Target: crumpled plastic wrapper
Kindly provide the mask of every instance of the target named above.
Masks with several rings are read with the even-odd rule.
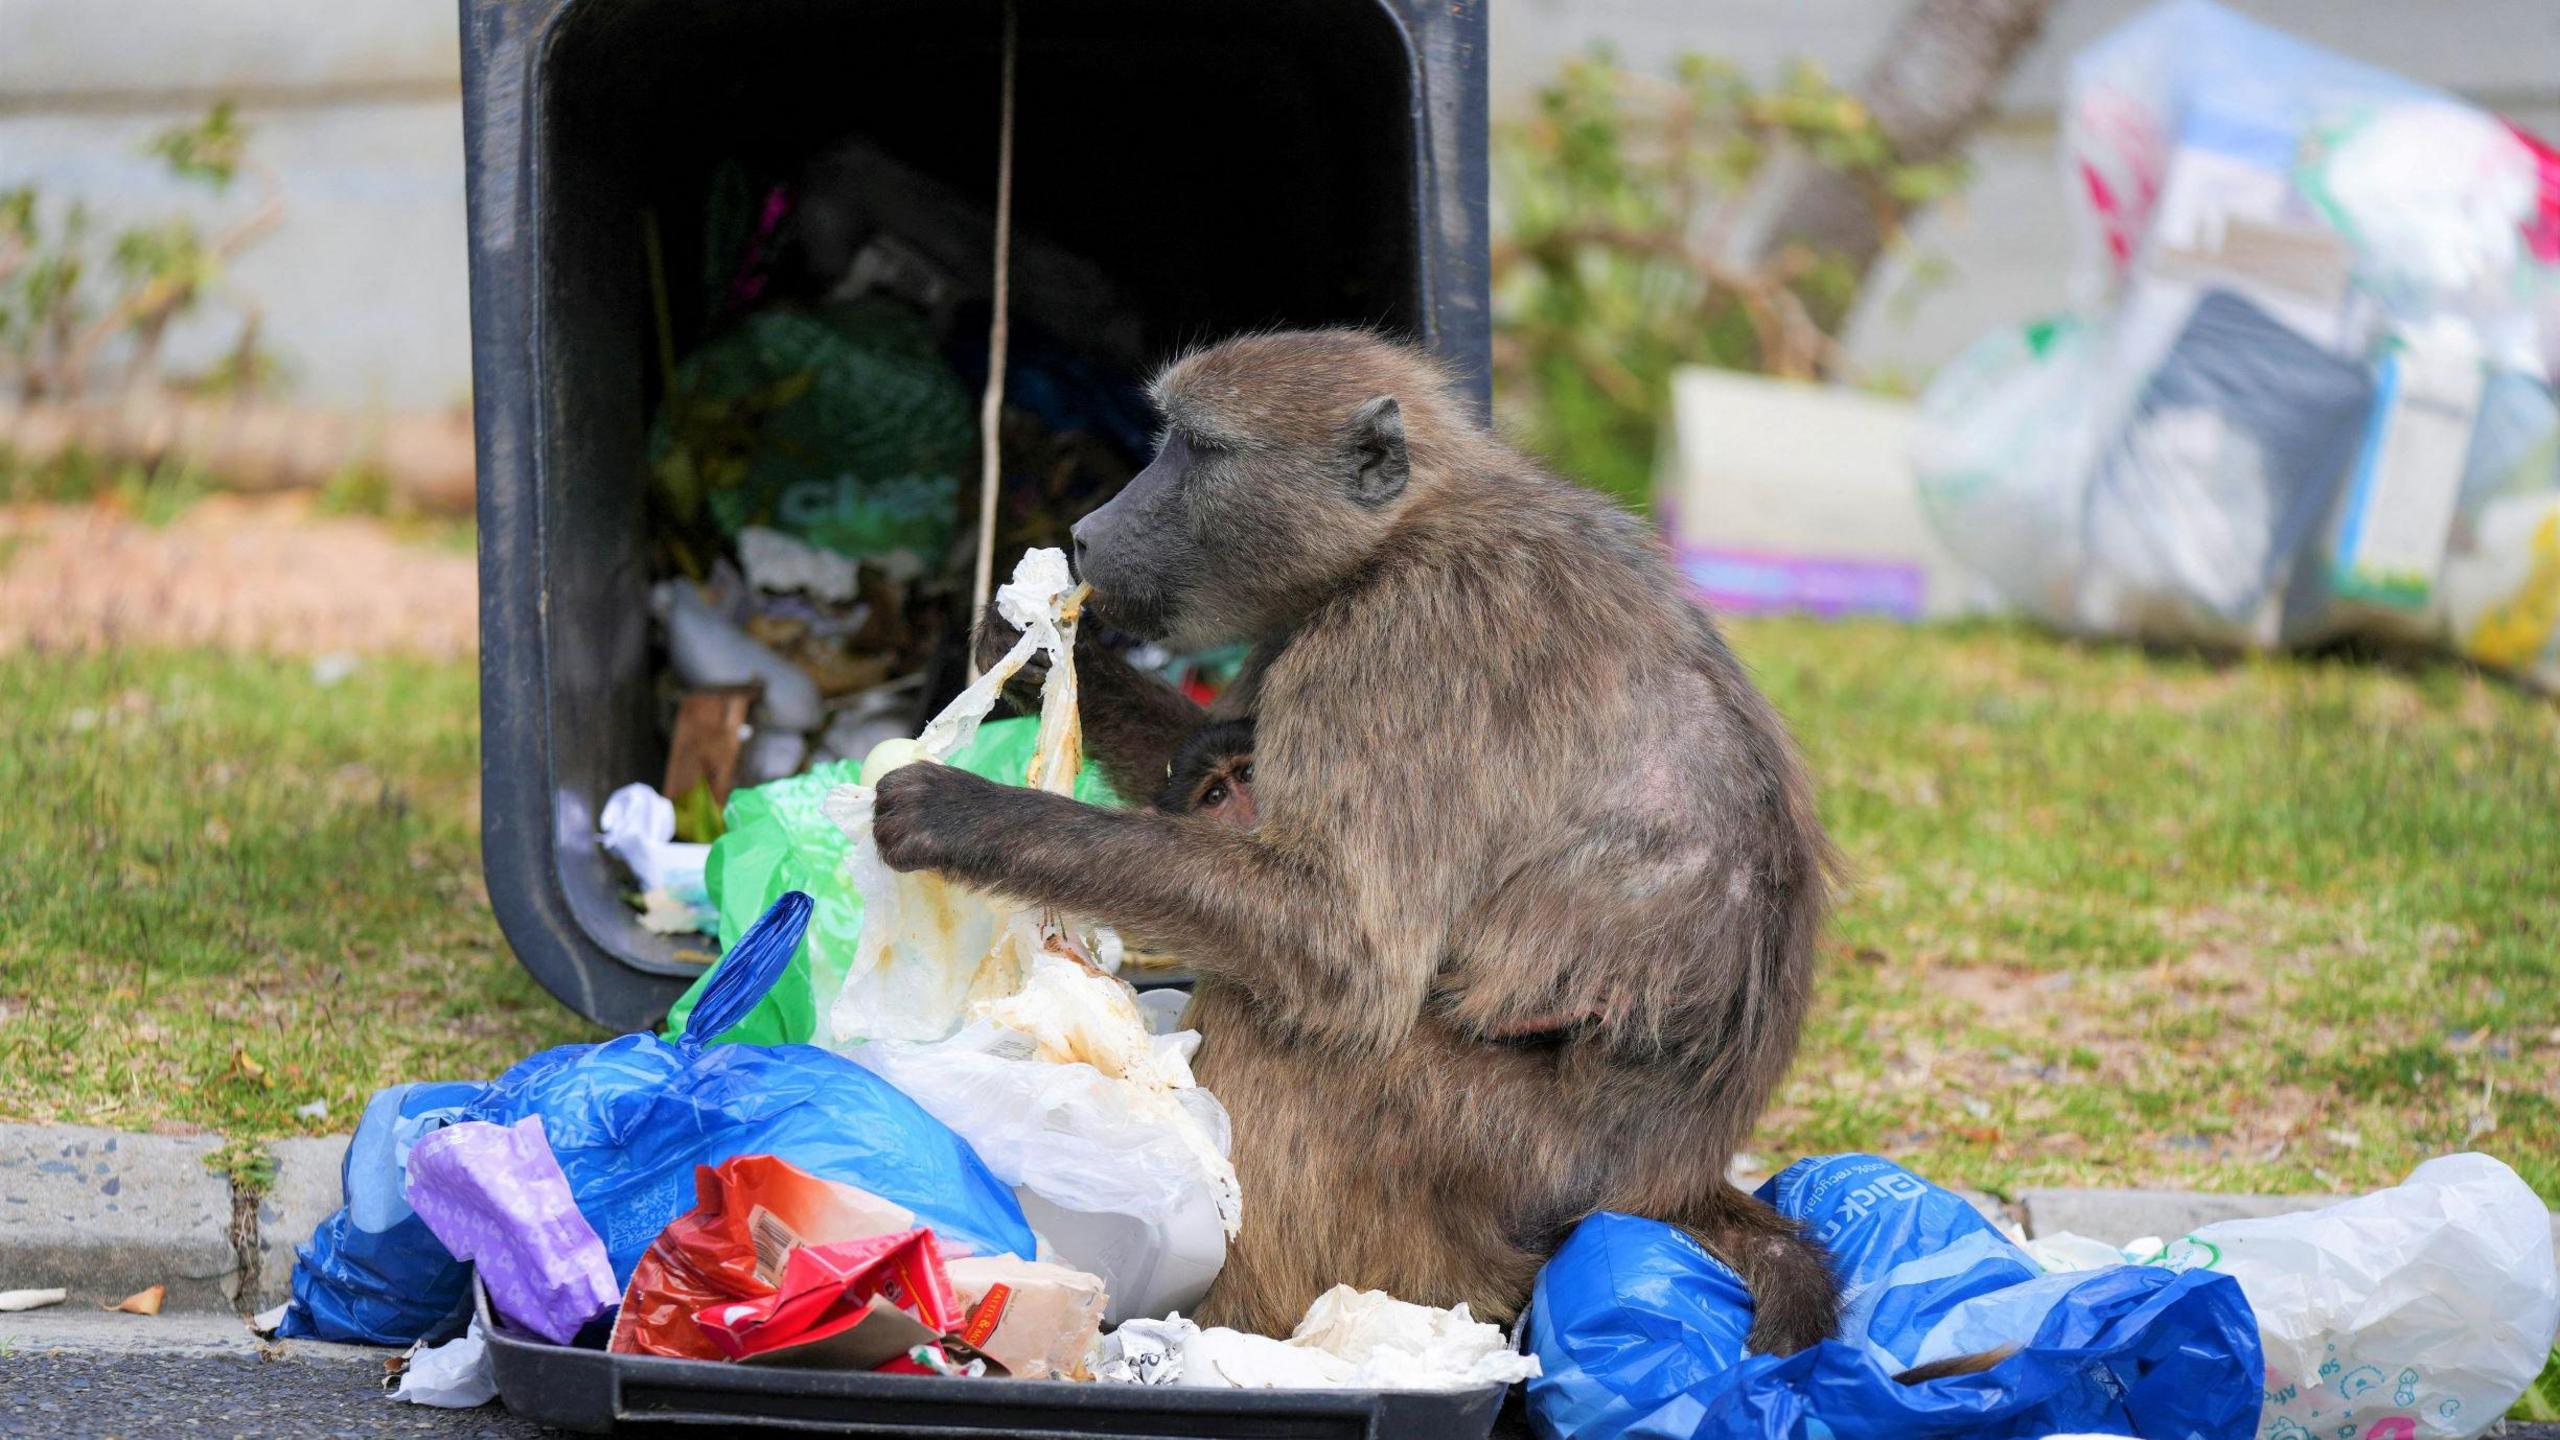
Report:
[[[458,1409],[479,1407],[498,1397],[493,1367],[479,1322],[474,1319],[464,1335],[431,1347],[422,1344],[410,1350],[393,1399],[438,1408]]]
[[[914,1213],[859,1187],[813,1175],[772,1154],[746,1154],[695,1170],[696,1206],[666,1226],[636,1263],[609,1346],[614,1352],[701,1359],[723,1359],[722,1350],[695,1320],[698,1313],[727,1302],[773,1295],[789,1250],[804,1244],[826,1245],[905,1231],[915,1226]]]
[[[442,1128],[417,1141],[407,1163],[406,1199],[442,1243],[459,1259],[472,1261],[497,1310],[504,1318],[557,1344],[568,1345],[584,1325],[618,1300],[620,1294],[603,1241],[577,1208],[569,1184],[546,1139],[540,1118],[530,1115],[509,1127],[472,1120]]]
[[[1216,1327],[1204,1329],[1176,1314],[1164,1320],[1132,1320],[1105,1339],[1096,1378],[1108,1382],[1235,1388],[1457,1389],[1518,1382],[1541,1373],[1537,1357],[1516,1353],[1499,1327],[1472,1319],[1465,1306],[1443,1309],[1404,1302],[1382,1292],[1340,1285],[1318,1297],[1287,1341]]]

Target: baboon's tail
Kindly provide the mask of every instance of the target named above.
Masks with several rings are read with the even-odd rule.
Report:
[[[1723,1185],[1708,1204],[1688,1216],[1683,1228],[1741,1277],[1753,1301],[1754,1317],[1746,1342],[1754,1352],[1784,1355],[1803,1349],[1837,1334],[1840,1294],[1827,1254],[1799,1223],[1730,1185]]]
[[[2017,1346],[2011,1345],[1990,1350],[1943,1358],[1903,1371],[1894,1377],[1897,1383],[1908,1385],[1960,1375],[1980,1373],[1988,1370],[2015,1353]]]
[[[1684,1228],[1742,1277],[1754,1305],[1754,1319],[1746,1343],[1756,1353],[1788,1355],[1838,1334],[1840,1294],[1828,1253],[1798,1222],[1731,1186],[1725,1186],[1703,1214],[1695,1215]],[[1895,1375],[1895,1381],[1905,1385],[1987,1371],[2014,1352],[2014,1346],[1931,1361]]]

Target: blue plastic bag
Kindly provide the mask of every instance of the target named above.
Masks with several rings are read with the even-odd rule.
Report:
[[[1785,1358],[1746,1352],[1752,1304],[1739,1277],[1678,1228],[1611,1212],[1584,1221],[1537,1278],[1528,1325],[1544,1374],[1528,1383],[1529,1412],[1538,1434],[1560,1440],[1851,1440],[1855,1437],[2037,1437],[2075,1431],[2195,1440],[2247,1440],[2255,1435],[2264,1373],[2254,1317],[2238,1285],[2209,1274],[2133,1266],[2049,1276],[1959,1197],[1875,1156],[1847,1155],[1800,1161],[1761,1188],[1759,1197],[1804,1223],[1832,1252],[1845,1295],[1842,1337]],[[1917,1364],[2007,1346],[2017,1352],[1985,1372],[1902,1386],[1891,1377]]]
[[[746,1154],[773,1154],[815,1175],[854,1185],[907,1208],[949,1248],[1033,1257],[1035,1241],[1012,1194],[959,1138],[885,1081],[840,1056],[806,1045],[708,1047],[690,1037],[670,1043],[645,1032],[594,1045],[563,1046],[532,1056],[487,1085],[432,1088],[467,1092],[434,1113],[434,1124],[473,1119],[503,1124],[538,1115],[580,1211],[604,1240],[618,1284],[626,1285],[640,1254],[668,1223],[694,1206],[694,1169]],[[293,1305],[280,1332],[291,1337],[410,1344],[462,1302],[469,1274],[401,1203],[402,1223],[386,1229],[357,1227],[352,1219],[361,1197],[401,1190],[400,1148],[351,1149],[345,1179],[351,1208],[323,1224],[300,1253]],[[704,1035],[718,1034],[754,1006],[786,966],[807,924],[811,900],[794,891],[783,896],[733,949],[695,1010]],[[396,1310],[380,1303],[385,1293],[410,1297]]]
[[[341,1166],[344,1207],[323,1222],[297,1251],[299,1259],[291,1278],[292,1300],[279,1331],[285,1336],[403,1345],[437,1332],[455,1309],[468,1280],[468,1267],[448,1254],[403,1195],[406,1156],[420,1136],[458,1120],[485,1087],[475,1082],[429,1082],[395,1086],[376,1093],[364,1110]]]

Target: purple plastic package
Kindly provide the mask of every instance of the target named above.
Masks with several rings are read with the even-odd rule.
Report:
[[[528,1116],[511,1126],[466,1121],[431,1132],[415,1144],[408,1160],[406,1196],[418,1215],[455,1257],[473,1262],[499,1314],[556,1344],[568,1344],[587,1323],[621,1296],[603,1242],[576,1207],[569,1185],[546,1139],[539,1117]]]

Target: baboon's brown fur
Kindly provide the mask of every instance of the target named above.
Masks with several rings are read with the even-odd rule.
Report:
[[[1154,386],[1170,429],[1158,463],[1077,530],[1100,614],[1180,646],[1250,638],[1255,652],[1218,714],[1255,719],[1254,828],[1144,810],[1112,812],[934,767],[908,767],[882,785],[876,830],[888,860],[1094,917],[1197,968],[1198,1074],[1232,1112],[1245,1225],[1199,1319],[1279,1334],[1337,1281],[1504,1320],[1524,1306],[1534,1272],[1579,1216],[1611,1208],[1685,1225],[1742,1274],[1756,1296],[1755,1347],[1790,1351],[1832,1331],[1837,1297],[1822,1253],[1794,1225],[1727,1184],[1724,1171],[1791,1060],[1808,1000],[1831,859],[1785,730],[1639,522],[1601,497],[1547,474],[1476,425],[1444,372],[1421,353],[1357,332],[1248,336],[1178,360]],[[1093,645],[1079,655],[1091,750],[1123,795],[1154,793],[1178,744],[1208,717]],[[1564,1033],[1512,1042],[1558,1014],[1588,1018]]]

